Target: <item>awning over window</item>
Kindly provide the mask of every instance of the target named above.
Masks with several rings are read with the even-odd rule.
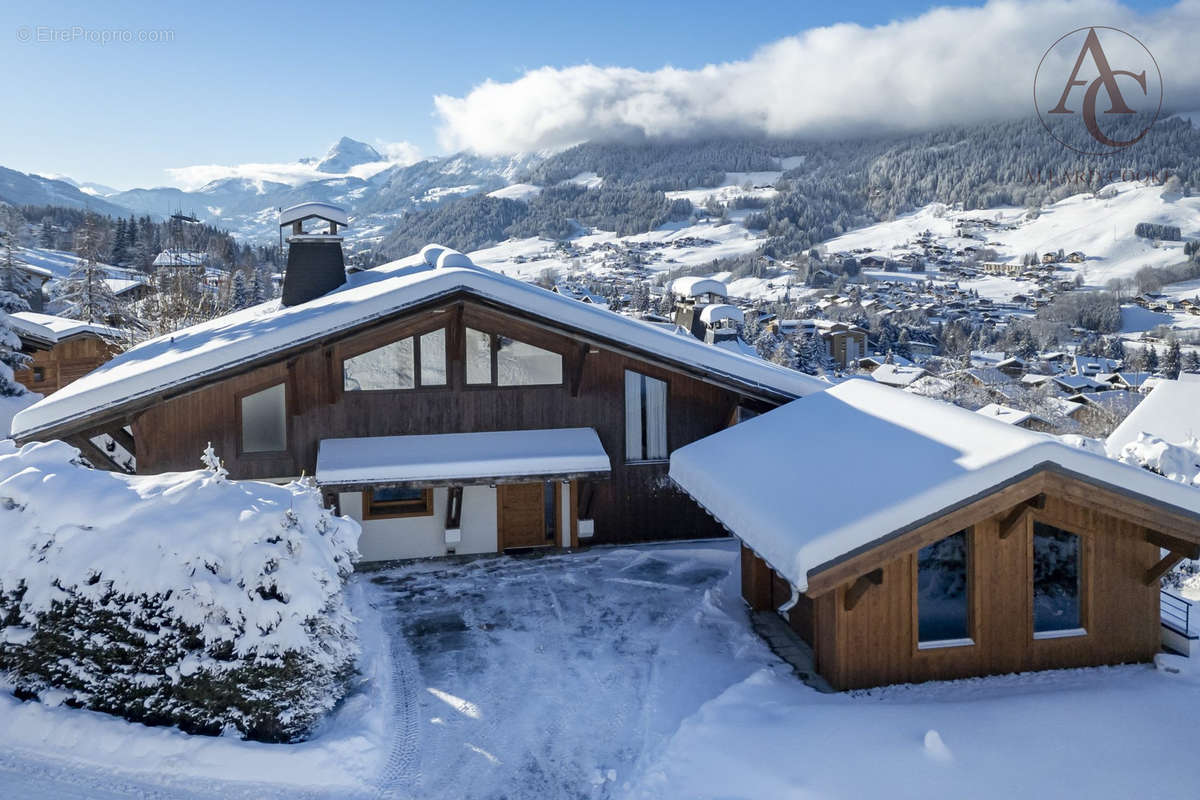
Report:
[[[573,428],[469,433],[328,439],[320,441],[315,480],[325,488],[353,489],[384,485],[426,486],[516,482],[606,476],[611,469],[610,460],[593,428]]]

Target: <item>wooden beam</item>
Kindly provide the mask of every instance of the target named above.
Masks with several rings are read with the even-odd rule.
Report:
[[[1146,536],[1147,541],[1173,553],[1181,554],[1184,558],[1195,559],[1200,558],[1200,544],[1188,541],[1151,529],[1147,529]]]
[[[883,572],[881,567],[858,577],[846,592],[844,598],[844,609],[849,612],[855,607],[863,595],[873,586],[881,585],[883,581]]]
[[[1179,553],[1171,552],[1165,556],[1154,566],[1146,572],[1144,579],[1145,585],[1152,585],[1156,582],[1176,565],[1186,557]]]
[[[1045,494],[1041,493],[1018,504],[999,521],[1000,539],[1006,539],[1019,528],[1023,526],[1026,517],[1034,509],[1040,510],[1045,508]]]
[[[67,440],[71,444],[77,447],[85,458],[97,469],[105,471],[110,471],[126,473],[127,471],[115,461],[103,450],[95,445],[88,436],[80,435]]]
[[[118,425],[114,425],[105,429],[104,433],[108,435],[120,446],[132,455],[136,457],[136,446],[134,437],[125,430],[124,426]]]
[[[588,353],[591,346],[585,343],[578,346],[573,356],[572,371],[569,377],[570,397],[578,397],[586,363]]]

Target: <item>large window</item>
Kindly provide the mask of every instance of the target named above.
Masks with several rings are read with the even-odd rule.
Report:
[[[363,519],[370,519],[424,516],[433,515],[432,498],[432,490],[427,488],[396,487],[374,488],[363,493]]]
[[[1035,522],[1033,540],[1033,617],[1035,638],[1054,638],[1064,636],[1084,634],[1081,602],[1082,570],[1082,540],[1079,535],[1039,522]]]
[[[625,371],[625,459],[631,462],[664,459],[668,457],[667,428],[667,382],[631,371]]]
[[[343,363],[343,381],[345,391],[364,391],[412,389],[418,386],[443,386],[447,384],[446,329],[438,329],[416,337],[408,337],[346,359]]]
[[[917,603],[918,647],[922,649],[972,644],[970,627],[969,544],[968,532],[963,530],[919,550],[917,560]]]
[[[470,385],[522,386],[543,385],[559,385],[563,382],[562,357],[559,353],[548,350],[508,337],[468,328],[465,332],[466,346],[466,382]]]
[[[280,383],[260,391],[242,396],[240,403],[242,453],[260,453],[285,451],[287,447],[286,424],[286,400],[285,385]]]

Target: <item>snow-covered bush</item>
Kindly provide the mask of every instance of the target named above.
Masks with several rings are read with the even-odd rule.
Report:
[[[284,486],[229,479],[209,449],[204,470],[135,477],[82,467],[77,449],[60,442],[16,446],[0,440],[0,669],[17,693],[107,712],[150,724],[169,724],[194,733],[235,732],[262,741],[298,741],[346,693],[358,652],[355,621],[345,605],[342,590],[356,556],[358,526],[325,510],[315,486],[298,482]]]
[[[1181,443],[1172,443],[1146,433],[1139,433],[1137,439],[1125,444],[1117,458],[1123,462],[1141,467],[1178,482],[1200,487],[1200,441],[1194,438]]]

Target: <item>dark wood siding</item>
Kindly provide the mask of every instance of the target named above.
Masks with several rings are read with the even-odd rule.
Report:
[[[148,473],[198,467],[200,453],[210,440],[234,478],[274,478],[314,472],[319,441],[324,438],[578,427],[595,428],[612,462],[611,479],[596,483],[591,504],[596,543],[721,536],[724,530],[669,481],[667,462],[624,464],[624,370],[632,369],[668,382],[668,446],[672,450],[725,428],[740,398],[736,392],[673,370],[593,345],[585,357],[586,345],[567,335],[468,301],[458,301],[341,340],[324,349],[311,349],[289,362],[265,366],[157,404],[134,419],[139,472]],[[444,326],[449,328],[450,382],[446,387],[380,392],[342,392],[341,357],[408,335]],[[527,387],[465,387],[461,330],[463,324],[509,336],[563,354],[564,385]],[[287,382],[289,417],[289,452],[285,457],[238,455],[235,398],[243,392],[279,380]]]

